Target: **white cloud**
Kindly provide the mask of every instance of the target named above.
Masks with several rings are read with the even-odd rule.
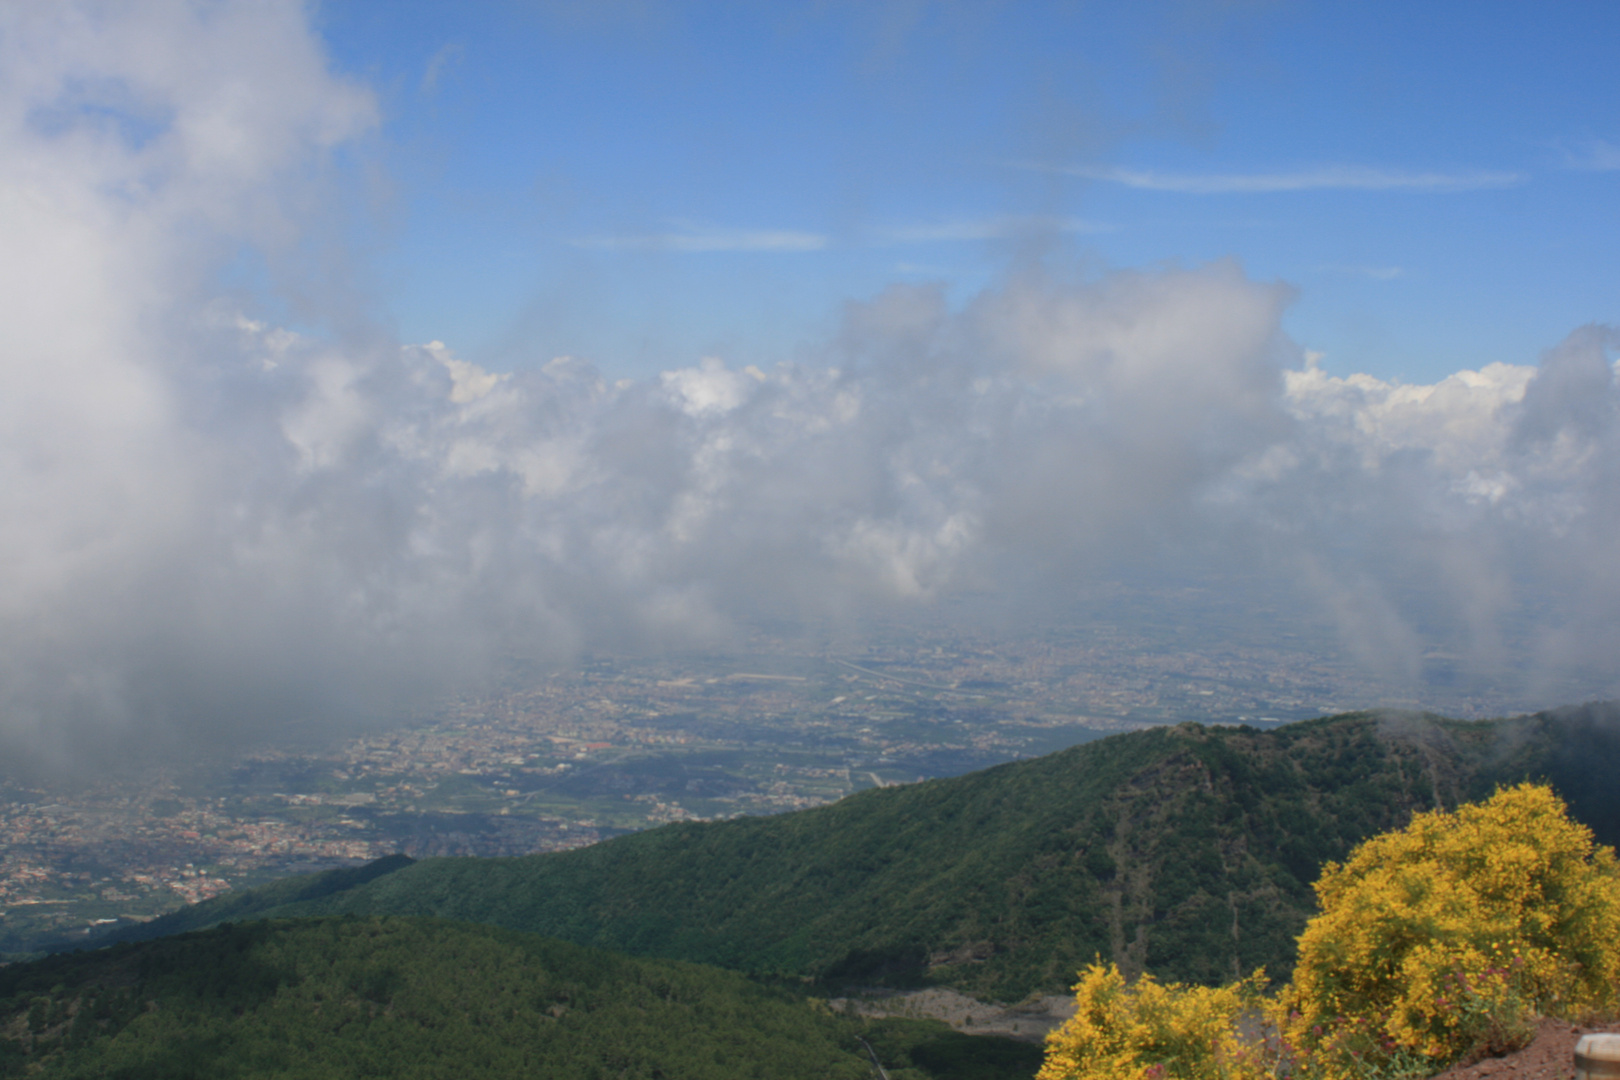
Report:
[[[1620,511],[1620,486],[1606,463],[1620,450],[1620,394],[1609,355],[1620,341],[1613,330],[1588,326],[1545,355],[1538,366],[1494,364],[1421,387],[1363,377],[1335,378],[1313,367],[1287,374],[1287,407],[1301,425],[1288,444],[1293,466],[1255,485],[1235,504],[1289,542],[1295,564],[1310,563],[1322,594],[1376,596],[1380,611],[1397,613],[1406,629],[1445,637],[1447,651],[1463,656],[1470,671],[1499,677],[1557,682],[1553,673],[1583,670],[1612,693],[1612,655],[1618,636],[1604,624],[1620,593],[1607,561],[1597,556]]]
[[[702,360],[699,367],[665,372],[660,376],[662,383],[686,414],[695,417],[729,412],[743,403],[755,383],[763,382],[766,376],[752,365],[741,372],[731,372],[720,358],[708,357]]]
[[[1422,387],[1331,375],[1306,361],[1279,328],[1291,290],[1250,279],[1234,264],[1091,277],[1015,276],[954,308],[938,289],[895,287],[850,309],[819,362],[760,371],[709,358],[648,380],[609,382],[577,358],[514,374],[485,371],[440,343],[404,348],[290,332],[223,299],[210,273],[245,247],[273,252],[320,228],[322,155],[374,121],[370,97],[328,71],[299,3],[176,3],[129,6],[13,5],[0,9],[0,222],[10,255],[0,273],[0,738],[10,759],[176,751],[290,719],[388,714],[475,677],[493,655],[565,659],[579,649],[683,648],[714,642],[760,616],[833,619],[917,609],[970,589],[1003,597],[1015,611],[1064,604],[1117,572],[1208,574],[1211,591],[1264,575],[1331,619],[1365,662],[1411,673],[1415,655],[1439,642],[1477,671],[1558,673],[1613,662],[1620,583],[1612,539],[1620,530],[1620,412],[1609,330],[1588,327],[1532,366],[1490,365]]]
[[[1102,166],[1073,166],[1051,170],[1090,180],[1114,183],[1142,190],[1194,194],[1257,194],[1325,190],[1457,192],[1520,186],[1527,178],[1519,173],[1499,171],[1474,171],[1452,172],[1395,170],[1356,166],[1329,166],[1286,172],[1236,174],[1180,174]]]
[[[453,403],[467,405],[486,397],[498,388],[508,376],[486,371],[471,363],[459,359],[440,341],[435,340],[421,347],[442,364],[452,380],[450,399]]]
[[[1563,147],[1564,164],[1570,168],[1588,171],[1613,171],[1620,170],[1620,146],[1606,140],[1592,139],[1581,143],[1569,144]]]
[[[1520,403],[1538,370],[1532,366],[1494,363],[1478,371],[1461,371],[1434,385],[1395,384],[1364,375],[1334,378],[1315,365],[1286,373],[1287,403],[1292,415],[1321,432],[1332,431],[1337,445],[1357,449],[1367,470],[1376,471],[1381,461],[1400,452],[1417,450],[1431,456],[1435,465],[1450,475],[1499,464],[1507,451],[1513,428],[1504,421],[1509,408]]]
[[[833,243],[825,234],[798,230],[726,228],[685,221],[673,221],[669,230],[656,233],[590,236],[572,240],[573,246],[587,249],[688,252],[771,252],[794,253],[821,251]],[[1111,226],[1067,217],[1001,215],[979,218],[955,218],[932,223],[890,228],[873,234],[872,242],[880,244],[940,243],[1005,239],[1046,234],[1093,234],[1110,231]]]
[[[978,218],[955,218],[937,222],[888,229],[880,234],[882,241],[893,243],[921,243],[996,240],[1049,234],[1096,234],[1112,231],[1113,226],[1069,217],[998,215]]]
[[[1368,278],[1375,281],[1391,281],[1405,276],[1407,272],[1404,268],[1397,266],[1363,265],[1329,265],[1320,267],[1320,271]]]
[[[451,41],[444,44],[431,56],[425,66],[419,89],[422,94],[431,94],[437,91],[439,83],[449,69],[465,60],[465,46],[458,42]]]
[[[642,250],[698,253],[709,252],[769,252],[798,253],[818,251],[828,247],[828,238],[822,234],[802,231],[773,229],[755,230],[722,228],[684,222],[674,222],[675,229],[663,233],[585,237],[571,241],[576,247],[606,250]]]

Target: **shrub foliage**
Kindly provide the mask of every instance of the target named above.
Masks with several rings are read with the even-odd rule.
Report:
[[[1263,1074],[1338,1079],[1428,1075],[1450,1062],[1508,1051],[1528,1041],[1538,1016],[1575,1017],[1614,1010],[1620,1002],[1620,868],[1612,849],[1595,844],[1590,829],[1569,819],[1564,803],[1548,787],[1528,783],[1501,790],[1483,803],[1415,815],[1406,828],[1377,836],[1358,846],[1342,864],[1328,863],[1315,887],[1320,909],[1301,935],[1293,979],[1266,1007],[1270,1034],[1240,1035],[1240,1016],[1256,1002],[1258,975],[1220,990],[1158,985],[1146,977],[1129,989],[1115,968],[1094,963],[1075,986],[1078,1013],[1050,1038],[1041,1080],[1087,1080],[1102,1076],[1232,1078]]]
[[[1352,1045],[1368,1053],[1387,1043],[1437,1061],[1509,1049],[1528,1035],[1531,1017],[1575,1015],[1614,1008],[1620,967],[1620,871],[1612,849],[1595,845],[1590,829],[1569,819],[1563,802],[1546,786],[1521,784],[1478,804],[1417,815],[1407,828],[1367,840],[1342,865],[1329,863],[1315,887],[1321,910],[1302,934],[1293,984],[1281,995],[1289,1041],[1313,1050]]]
[[[1099,960],[1086,967],[1076,988],[1077,1013],[1048,1038],[1048,1055],[1036,1080],[1192,1080],[1203,1077],[1255,1080],[1269,1073],[1263,1054],[1239,1037],[1238,1020],[1256,1008],[1264,981],[1263,971],[1257,971],[1248,979],[1220,988],[1159,983],[1146,974],[1129,987],[1117,966]]]

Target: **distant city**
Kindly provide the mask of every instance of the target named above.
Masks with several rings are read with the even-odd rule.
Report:
[[[21,953],[122,920],[145,920],[188,903],[292,873],[354,864],[388,854],[507,856],[566,849],[668,822],[771,813],[826,804],[858,790],[956,774],[1061,748],[1117,731],[1187,720],[1265,726],[1372,705],[1435,707],[1457,717],[1499,715],[1524,708],[1504,694],[1442,687],[1423,701],[1373,687],[1313,643],[1297,652],[1230,641],[1175,648],[1175,628],[1160,627],[1154,640],[1120,630],[1089,628],[993,642],[946,630],[904,636],[904,643],[848,650],[810,650],[763,638],[735,656],[652,660],[594,659],[566,672],[513,671],[499,691],[448,704],[435,713],[327,744],[258,749],[188,769],[128,776],[74,789],[0,784],[0,952]]]

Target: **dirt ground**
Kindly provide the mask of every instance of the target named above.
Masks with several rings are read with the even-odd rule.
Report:
[[[1573,1055],[1575,1045],[1582,1034],[1620,1031],[1620,1023],[1586,1027],[1575,1026],[1561,1021],[1543,1020],[1533,1042],[1523,1050],[1498,1058],[1489,1058],[1467,1066],[1458,1066],[1439,1074],[1434,1080],[1483,1080],[1488,1077],[1509,1078],[1516,1080],[1569,1080],[1574,1076]]]

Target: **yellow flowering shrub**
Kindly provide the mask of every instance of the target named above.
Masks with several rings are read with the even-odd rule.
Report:
[[[1036,1080],[1254,1080],[1271,1074],[1261,1052],[1238,1035],[1238,1018],[1256,1008],[1265,976],[1259,970],[1247,980],[1220,988],[1161,984],[1146,975],[1129,987],[1115,964],[1096,961],[1085,969],[1075,987],[1077,1013],[1047,1037],[1046,1058]]]
[[[1594,844],[1590,829],[1569,819],[1564,803],[1546,786],[1522,783],[1478,804],[1417,815],[1405,829],[1376,836],[1357,847],[1343,865],[1329,863],[1315,885],[1320,911],[1302,934],[1293,982],[1264,1007],[1269,1033],[1240,1030],[1259,1005],[1263,974],[1220,989],[1158,984],[1148,975],[1129,987],[1115,965],[1094,962],[1075,985],[1077,1014],[1049,1036],[1040,1080],[1249,1080],[1264,1076],[1316,1080],[1388,1080],[1427,1077],[1457,1059],[1507,1051],[1530,1040],[1538,1016],[1574,1017],[1620,1008],[1620,866],[1612,849]]]
[[[1274,1018],[1302,1071],[1329,1077],[1367,1075],[1372,1064],[1420,1058],[1431,1068],[1460,1057],[1504,1051],[1529,1040],[1536,1015],[1569,1016],[1615,1008],[1620,968],[1620,868],[1611,849],[1595,845],[1589,829],[1569,819],[1563,802],[1546,786],[1527,784],[1502,790],[1483,803],[1416,815],[1407,828],[1372,838],[1356,848],[1343,865],[1328,863],[1315,886],[1320,909],[1301,936],[1295,978],[1276,1003]]]

